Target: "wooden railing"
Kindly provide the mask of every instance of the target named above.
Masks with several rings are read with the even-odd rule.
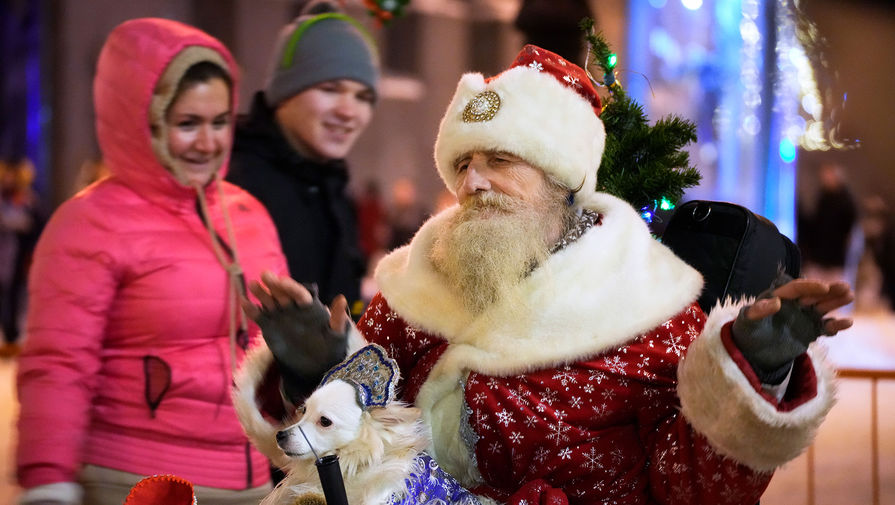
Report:
[[[879,379],[895,380],[895,370],[851,368],[839,368],[836,373],[840,378],[859,379],[866,379],[871,381],[871,457],[872,505],[880,505],[880,479],[879,456],[878,400],[877,387]],[[814,448],[812,444],[807,451],[808,469],[808,505],[815,505],[814,490],[815,486],[814,473]]]

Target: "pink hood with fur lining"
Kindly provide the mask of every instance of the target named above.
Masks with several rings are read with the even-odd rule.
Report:
[[[202,46],[214,50],[228,63],[232,81],[232,109],[235,113],[237,106],[238,73],[236,63],[230,53],[219,41],[192,27],[169,20],[144,18],[121,23],[110,35],[100,55],[93,90],[96,116],[97,136],[105,162],[111,173],[144,197],[166,206],[192,205],[193,190],[178,183],[158,160],[151,146],[149,110],[155,86],[167,66],[178,53],[190,46]],[[215,195],[211,183],[206,189],[206,194],[213,199]],[[228,161],[220,168],[222,176],[226,175]]]

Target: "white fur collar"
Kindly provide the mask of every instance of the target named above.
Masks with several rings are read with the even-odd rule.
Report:
[[[457,206],[447,210],[427,221],[409,244],[384,258],[377,269],[376,278],[383,295],[391,307],[411,325],[445,338],[460,352],[467,367],[488,374],[518,373],[582,359],[619,345],[667,320],[697,298],[702,288],[702,276],[651,236],[646,225],[630,205],[607,194],[596,194],[585,206],[602,214],[602,224],[592,228],[577,241],[554,254],[518,286],[518,292],[507,299],[524,300],[523,306],[500,303],[475,318],[471,316],[442,276],[434,270],[427,256],[435,237]]]

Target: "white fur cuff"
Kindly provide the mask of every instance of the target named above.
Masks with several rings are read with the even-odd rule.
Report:
[[[833,371],[824,364],[822,353],[812,347],[808,352],[818,381],[816,395],[791,411],[780,411],[754,388],[727,352],[721,339],[721,327],[735,318],[742,304],[729,304],[712,309],[702,334],[690,347],[678,370],[678,391],[684,416],[697,431],[704,435],[718,452],[760,472],[769,472],[796,457],[812,443],[816,430],[834,403]]]

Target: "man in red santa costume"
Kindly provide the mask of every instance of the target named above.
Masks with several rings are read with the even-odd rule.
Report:
[[[599,97],[584,70],[546,50],[527,45],[508,70],[487,80],[480,74],[464,74],[442,121],[434,153],[439,174],[461,202],[425,222],[410,244],[384,258],[375,275],[381,289],[356,327],[367,341],[382,345],[398,363],[405,381],[400,396],[421,408],[433,431],[432,457],[478,495],[512,505],[613,504],[755,504],[776,469],[805,450],[833,402],[832,372],[809,344],[821,335],[834,335],[852,322],[824,316],[852,299],[847,284],[782,279],[756,300],[727,302],[705,315],[696,303],[703,277],[653,238],[638,213],[624,201],[595,190],[605,137]],[[263,306],[246,308],[261,323],[281,370],[295,364],[301,343],[265,321],[292,300],[305,312],[303,328],[326,325],[326,309],[294,280],[267,275],[253,290]],[[343,301],[332,309],[331,328],[344,328]]]

